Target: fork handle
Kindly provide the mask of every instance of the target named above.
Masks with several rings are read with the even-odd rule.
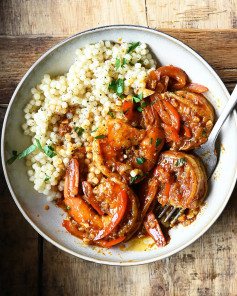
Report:
[[[237,102],[237,85],[236,85],[225,107],[217,121],[214,126],[209,136],[209,141],[213,143],[215,143],[217,137],[219,133],[222,126],[229,115],[234,108]]]

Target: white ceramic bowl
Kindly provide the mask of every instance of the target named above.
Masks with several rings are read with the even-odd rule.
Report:
[[[218,117],[229,98],[229,93],[216,73],[201,56],[178,40],[166,34],[149,28],[127,25],[118,25],[92,29],[73,36],[61,42],[43,55],[29,70],[20,82],[13,95],[6,113],[2,134],[2,162],[7,183],[14,200],[23,215],[36,231],[47,240],[63,250],[81,258],[95,262],[116,265],[135,265],[155,261],[169,256],[181,250],[189,245],[202,235],[215,221],[223,210],[231,194],[236,180],[237,154],[237,131],[235,115],[230,116],[223,127],[220,137],[222,146],[219,163],[213,176],[209,183],[209,193],[205,206],[194,223],[187,227],[180,226],[170,231],[171,239],[170,243],[163,248],[149,247],[149,239],[141,243],[129,242],[123,247],[115,247],[108,250],[84,245],[80,240],[72,236],[61,226],[64,212],[53,204],[49,206],[50,210],[46,211],[43,207],[47,204],[46,197],[36,192],[33,188],[32,183],[28,181],[24,159],[6,167],[5,162],[11,155],[12,150],[24,150],[30,142],[29,138],[23,135],[21,127],[23,119],[23,108],[30,99],[31,95],[30,89],[40,82],[44,74],[48,73],[53,76],[67,72],[75,57],[75,50],[89,43],[95,43],[101,40],[109,40],[118,41],[119,37],[124,41],[130,42],[141,41],[147,43],[161,65],[174,65],[183,69],[194,82],[207,86],[210,91],[207,96],[215,108]]]

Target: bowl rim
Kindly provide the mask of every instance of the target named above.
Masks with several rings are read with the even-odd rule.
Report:
[[[234,175],[228,192],[224,199],[222,204],[217,211],[215,215],[200,232],[187,242],[171,251],[163,255],[156,256],[152,258],[143,260],[124,261],[124,262],[104,260],[90,257],[73,251],[69,248],[64,246],[53,239],[33,222],[27,212],[23,207],[14,190],[7,172],[5,154],[5,137],[7,124],[12,105],[16,97],[18,92],[26,79],[35,67],[39,64],[51,53],[65,44],[84,35],[87,35],[93,32],[117,29],[130,29],[149,32],[166,38],[176,43],[185,49],[197,58],[214,76],[228,98],[230,97],[230,95],[224,84],[215,70],[209,65],[205,59],[189,46],[172,36],[159,30],[143,26],[125,24],[121,25],[112,25],[96,27],[77,33],[59,42],[44,53],[28,70],[24,75],[17,86],[11,98],[6,111],[2,128],[1,145],[1,155],[4,174],[9,190],[13,199],[23,216],[36,231],[45,239],[60,249],[70,254],[88,261],[94,262],[102,264],[113,265],[128,266],[144,264],[154,262],[168,257],[182,250],[187,247],[203,235],[214,223],[218,218],[224,209],[230,197],[235,185],[237,177],[237,164],[236,166]],[[236,110],[233,111],[236,126],[237,128],[237,121]]]

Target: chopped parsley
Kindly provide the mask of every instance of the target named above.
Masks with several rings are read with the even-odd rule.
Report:
[[[175,163],[175,166],[182,166],[183,164],[187,162],[186,158],[182,158],[178,159]]]
[[[112,111],[109,111],[108,113],[113,119],[114,117],[114,115]]]
[[[120,100],[124,100],[124,96],[122,95],[118,96],[122,99]]]
[[[36,145],[33,144],[18,154],[16,150],[12,151],[12,155],[14,155],[9,159],[6,161],[7,165],[11,165],[16,159],[21,159],[25,157],[31,153],[38,148],[40,151],[44,153],[51,158],[55,156],[56,156],[56,154],[53,147],[49,145],[45,145],[44,150],[42,147],[38,139],[35,139],[36,143]]]
[[[44,180],[44,182],[45,182],[49,180],[50,180],[51,177],[46,174],[45,173],[46,176]]]
[[[13,150],[15,151],[12,151],[12,155],[14,155],[9,159],[8,159],[6,163],[8,164],[6,165],[11,165],[17,158],[17,151]]]
[[[133,66],[135,65],[131,62],[129,62],[129,65]]]
[[[121,61],[119,60],[121,59],[116,58],[116,70],[118,70],[120,66]]]
[[[123,58],[122,64],[121,67],[123,68],[126,63],[127,65],[127,61],[126,58]]]
[[[162,140],[159,138],[158,137],[156,141],[155,148],[156,148],[161,144]]]
[[[203,129],[202,134],[205,138],[207,135],[207,134],[206,130],[204,130]]]
[[[97,128],[91,131],[91,133],[93,133],[97,131],[99,129]]]
[[[138,103],[142,100],[143,96],[143,93],[139,93],[141,94],[135,95],[133,96],[132,101],[136,101],[134,102]]]
[[[143,110],[143,107],[144,109],[147,105],[146,102],[142,102],[141,105],[142,106],[140,106],[136,109],[140,112],[144,111]]]
[[[156,101],[157,100],[155,100],[151,102],[150,105],[152,106]]]
[[[103,139],[107,137],[107,135],[99,135],[94,138],[96,139]]]
[[[132,184],[136,181],[143,177],[144,176],[142,176],[139,174],[137,175],[136,176],[131,178],[130,184]]]
[[[83,144],[82,142],[81,147],[84,147],[84,143]]]
[[[140,64],[144,63],[144,61],[140,59],[138,62],[138,63],[142,63]]]
[[[54,149],[53,147],[49,145],[45,145],[44,149],[44,153],[49,157],[52,158],[57,155],[56,154],[56,152],[55,154]]]
[[[77,131],[78,136],[81,136],[84,131],[84,129],[83,128],[79,128],[78,133]]]
[[[108,87],[109,91],[113,90],[118,96],[122,95],[124,91],[124,81],[121,79],[117,79],[119,80],[115,80],[110,83]]]
[[[40,151],[44,152],[44,151],[38,139],[35,139],[36,141],[37,146]]]
[[[136,161],[138,165],[144,164],[143,163],[147,160],[143,157],[139,157],[141,158],[136,158]]]
[[[130,47],[128,48],[127,53],[129,53],[135,49],[136,47],[140,45],[140,42],[135,42],[137,43],[131,43]]]
[[[127,114],[125,113],[128,112],[128,110],[132,107],[130,107],[124,111],[123,110],[123,114]]]
[[[71,209],[70,206],[67,206],[66,209],[69,210]]]
[[[121,64],[121,60],[117,58],[116,59],[116,70],[118,70],[121,65],[122,69],[126,63],[127,65],[127,61],[125,57],[124,59],[123,57],[122,62]]]
[[[76,133],[79,129],[79,127],[75,127],[75,131]]]
[[[150,144],[154,143],[153,142],[153,138],[150,139]]]

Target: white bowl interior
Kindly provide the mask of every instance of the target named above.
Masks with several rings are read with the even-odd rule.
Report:
[[[170,232],[171,240],[169,244],[163,248],[149,247],[150,240],[140,243],[128,243],[122,248],[116,247],[108,250],[84,245],[80,240],[68,234],[61,225],[65,213],[54,205],[47,202],[45,196],[36,192],[33,187],[32,183],[28,181],[24,160],[18,161],[10,166],[4,167],[12,195],[23,214],[36,230],[47,239],[59,247],[73,254],[86,259],[107,264],[123,264],[128,265],[149,262],[166,257],[178,251],[191,243],[207,230],[222,211],[231,193],[236,179],[237,149],[237,136],[235,119],[232,114],[223,127],[220,138],[222,146],[219,163],[214,174],[209,183],[210,188],[206,204],[196,221],[187,227],[180,226]],[[2,158],[8,159],[11,155],[12,150],[20,151],[26,148],[30,141],[28,137],[24,136],[21,127],[23,120],[23,108],[31,97],[31,88],[38,84],[45,73],[55,76],[67,72],[75,57],[75,50],[84,46],[89,43],[95,43],[101,40],[109,40],[116,41],[120,38],[127,42],[142,41],[148,44],[154,55],[161,65],[172,65],[182,68],[194,82],[207,86],[210,91],[207,96],[215,108],[217,116],[220,114],[228,99],[229,95],[223,84],[216,74],[200,56],[177,40],[165,34],[144,28],[114,26],[116,27],[105,28],[89,31],[70,38],[48,54],[44,55],[28,73],[16,92],[8,110],[5,131],[3,129],[3,148],[5,152]],[[50,204],[50,208],[47,212],[43,206]]]

